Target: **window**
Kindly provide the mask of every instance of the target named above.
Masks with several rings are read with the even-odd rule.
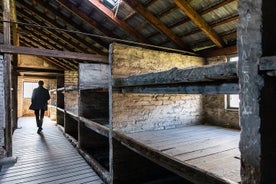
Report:
[[[228,95],[225,95],[225,105],[226,103],[225,108],[228,109],[232,109],[230,110],[238,109],[239,107],[239,95],[237,94],[232,94]],[[235,55],[227,57],[227,62],[233,62],[238,61],[238,56]]]
[[[37,82],[24,82],[23,85],[23,98],[31,98],[33,90],[33,89],[38,87],[38,86]]]
[[[102,0],[103,4],[111,9],[112,9],[117,6],[117,4],[121,1],[119,0]]]

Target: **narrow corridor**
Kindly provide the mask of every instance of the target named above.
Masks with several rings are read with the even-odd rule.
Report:
[[[18,123],[19,129],[16,129],[13,135],[13,156],[17,157],[17,162],[13,165],[4,165],[1,170],[0,175],[0,183],[3,184],[29,183],[33,184],[44,183],[50,184],[51,183],[57,184],[62,183],[81,183],[98,184],[103,183],[101,180],[80,155],[77,151],[67,140],[63,135],[54,122],[47,118],[45,118],[42,134],[38,134],[34,117],[25,117],[23,118],[19,118]]]

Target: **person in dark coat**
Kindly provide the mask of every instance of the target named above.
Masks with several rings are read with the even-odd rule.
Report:
[[[50,98],[49,91],[43,87],[44,83],[43,81],[39,81],[38,84],[39,86],[33,90],[31,101],[31,105],[30,105],[29,109],[34,110],[35,115],[36,119],[36,121],[38,129],[37,133],[39,133],[42,131],[42,127],[44,115],[45,111],[47,111],[47,107],[48,103],[47,102]]]

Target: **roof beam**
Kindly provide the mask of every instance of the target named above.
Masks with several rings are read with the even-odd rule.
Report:
[[[135,31],[135,29],[130,26],[125,22],[116,17],[113,12],[102,4],[103,3],[99,1],[101,0],[89,0],[89,1],[94,7],[100,11],[115,23],[121,27],[123,29],[129,34],[135,38],[139,41],[143,43],[148,43],[148,41],[141,35]]]
[[[62,20],[65,24],[70,25],[76,29],[80,30],[81,31],[86,32],[82,28],[72,21],[68,21],[68,17],[65,17],[60,11],[55,9],[48,4],[50,3],[44,3],[46,2],[36,0],[37,2],[49,11],[50,11],[55,15],[56,19]],[[94,51],[95,52],[102,55],[105,54],[102,50],[102,49],[99,48],[90,43],[87,44],[88,48],[92,48]],[[103,41],[99,39],[90,37],[90,39],[102,46],[100,47],[108,48],[108,44],[107,46],[105,42],[104,44]],[[82,39],[83,41],[81,42],[84,42],[84,39]],[[76,35],[72,36],[75,37],[76,37]],[[56,21],[55,19],[54,22]]]
[[[207,23],[186,1],[178,0],[173,0],[178,7],[196,24],[208,37],[212,40],[217,47],[222,48],[224,45],[223,41],[217,34]]]
[[[137,1],[133,0],[125,0],[125,2],[126,2],[142,16],[146,18],[146,20],[147,20],[153,24],[158,30],[164,34],[169,38],[176,44],[183,49],[188,50],[186,51],[191,51],[191,49],[183,42],[181,38],[180,38],[172,32],[169,28],[165,26],[163,22],[162,22],[146,9],[139,3]]]
[[[96,63],[108,63],[108,59],[106,56],[102,56],[93,54],[80,53],[76,52],[60,51],[56,50],[44,49],[33,48],[14,46],[4,45],[0,45],[0,52],[4,53],[15,54],[22,54],[40,56],[55,57],[60,58],[75,59],[79,60],[92,61]]]
[[[97,21],[93,19],[85,13],[84,12],[79,10],[74,4],[67,0],[58,0],[60,1],[56,1],[59,3],[68,10],[76,16],[80,17],[82,19],[87,23],[88,23],[95,28],[100,32],[104,34],[105,35],[112,36],[110,37],[114,37],[116,36],[109,31],[103,28]]]
[[[200,12],[198,13],[202,16],[212,11],[214,11],[214,10],[226,5],[227,4],[228,4],[232,2],[237,0],[227,0],[222,2],[221,2],[207,9]],[[173,28],[186,23],[190,21],[190,19],[187,19],[180,21],[170,26],[170,28]]]

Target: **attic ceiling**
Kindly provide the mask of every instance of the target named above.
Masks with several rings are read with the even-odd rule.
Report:
[[[153,45],[157,49],[165,50],[167,48],[195,53],[199,55],[222,50],[235,50],[238,14],[237,7],[238,0],[119,0],[115,1],[115,6],[107,0],[16,0],[16,12],[19,37],[19,45],[27,47],[95,54],[108,56],[109,43],[118,42],[134,44],[138,43],[147,45]],[[76,70],[79,62],[86,62],[73,59],[64,59],[47,57],[47,60],[63,70]],[[2,27],[3,21],[1,21],[1,31]]]

